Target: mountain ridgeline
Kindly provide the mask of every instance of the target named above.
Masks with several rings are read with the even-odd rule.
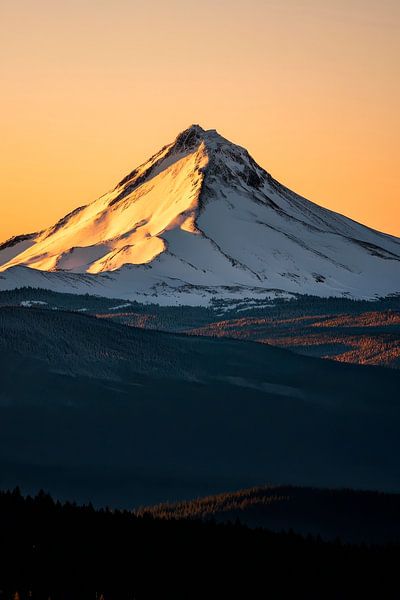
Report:
[[[261,299],[306,294],[370,299],[400,292],[400,242],[398,238],[375,231],[307,200],[289,190],[258,165],[245,149],[232,143],[213,130],[204,130],[197,124],[178,134],[174,142],[166,146],[120,181],[116,187],[90,204],[78,207],[51,227],[35,233],[17,236],[0,245],[0,289],[6,290],[25,285],[46,288],[61,292],[90,293],[149,303],[207,305],[213,299]]]

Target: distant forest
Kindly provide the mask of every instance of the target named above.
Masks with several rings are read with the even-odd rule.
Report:
[[[219,321],[222,312],[226,318],[233,318],[239,316],[269,316],[311,314],[322,312],[334,314],[347,312],[356,314],[366,311],[392,310],[400,311],[400,295],[394,295],[374,300],[355,300],[345,297],[322,298],[317,296],[303,295],[296,296],[291,299],[277,298],[272,300],[267,297],[263,299],[223,300],[214,300],[208,307],[180,305],[176,306],[161,306],[157,304],[144,304],[117,298],[113,299],[87,294],[81,295],[55,292],[39,288],[25,287],[6,291],[0,291],[0,306],[9,305],[18,305],[24,302],[30,301],[43,303],[50,308],[95,313],[120,309],[124,312],[144,313],[153,315],[166,324],[170,322],[184,326],[186,321],[193,323]]]
[[[41,492],[34,498],[22,496],[19,490],[0,493],[0,598],[7,600],[43,599],[62,600],[98,599],[113,600],[159,598],[177,599],[242,598],[398,598],[398,568],[400,557],[400,547],[396,545],[378,546],[346,545],[338,541],[327,543],[316,537],[302,537],[293,533],[274,533],[261,529],[251,530],[238,523],[218,524],[212,521],[158,519],[146,513],[140,515],[107,509],[95,510],[91,505],[78,506],[73,503],[62,504],[53,500],[48,494]]]
[[[0,292],[0,307],[10,306],[79,312],[133,327],[212,337],[229,337],[255,341],[289,349],[298,353],[321,358],[328,358],[343,362],[400,368],[400,295],[395,295],[370,301],[346,298],[324,298],[302,295],[289,299],[279,298],[272,299],[214,300],[208,307],[182,306],[160,306],[156,304],[142,304],[134,301],[104,298],[87,294],[83,295],[57,293],[52,291],[26,287],[13,290]]]
[[[325,540],[333,540],[340,538],[343,542],[356,543],[383,544],[391,543],[400,544],[400,494],[396,494],[341,488],[318,488],[299,486],[266,485],[187,500],[169,503],[161,503],[153,506],[135,509],[135,514],[142,515],[149,513],[156,518],[173,519],[211,519],[225,523],[238,520],[252,528],[262,528],[280,532],[292,529],[297,533],[319,535]]]

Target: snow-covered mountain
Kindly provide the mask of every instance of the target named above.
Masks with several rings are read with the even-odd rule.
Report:
[[[0,246],[0,290],[28,285],[78,293],[92,293],[147,302],[205,304],[213,297],[232,298],[258,298],[295,293],[366,298],[400,292],[400,239],[371,229],[304,199],[276,181],[254,161],[245,149],[230,142],[213,130],[204,131],[199,125],[193,125],[126,177],[111,191],[90,204],[76,209],[49,228],[37,233],[15,237]]]

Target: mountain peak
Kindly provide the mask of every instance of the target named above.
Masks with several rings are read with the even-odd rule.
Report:
[[[173,146],[181,150],[189,149],[202,142],[208,144],[213,140],[217,140],[228,142],[214,129],[206,130],[197,124],[192,124],[191,126],[179,133],[174,142]]]
[[[222,137],[217,131],[216,129],[205,129],[201,126],[198,124],[192,124],[187,128],[180,133],[179,133],[177,137],[179,138],[180,136],[189,135],[193,135],[193,134],[204,138],[217,135],[217,136]]]
[[[130,173],[113,189],[90,204],[74,210],[51,227],[33,236],[18,238],[0,247],[0,270],[12,278],[16,265],[27,267],[36,282],[38,276],[31,270],[52,271],[58,285],[64,285],[66,272],[76,275],[75,285],[110,287],[109,293],[119,297],[157,299],[171,296],[192,303],[193,293],[201,304],[216,294],[222,297],[257,297],[271,290],[322,295],[350,294],[355,297],[369,297],[399,292],[400,240],[380,234],[308,201],[281,185],[253,160],[247,150],[223,137],[214,129],[206,130],[198,124],[192,124],[167,145]],[[112,282],[118,282],[118,293],[111,290]],[[3,274],[0,278],[0,288],[5,282]],[[47,273],[42,279],[48,285]]]
[[[194,132],[200,134],[200,135],[206,133],[206,130],[198,124],[193,124],[181,132],[178,136],[191,133],[192,132]]]
[[[268,174],[255,162],[246,149],[221,136],[215,128],[206,130],[197,124],[193,124],[178,135],[173,144],[166,147],[168,152],[163,156],[178,155],[194,152],[202,146],[207,158],[207,170],[208,177],[216,177],[226,184],[236,180],[257,189],[261,188]]]

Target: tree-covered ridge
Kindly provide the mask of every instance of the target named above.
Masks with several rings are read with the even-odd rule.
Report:
[[[229,492],[178,502],[162,503],[149,507],[142,507],[134,512],[138,515],[150,514],[156,518],[171,519],[212,519],[223,523],[239,521],[252,528],[262,527],[277,531],[293,529],[296,533],[319,535],[328,540],[333,540],[339,537],[346,542],[371,543],[400,543],[400,495],[386,493],[348,489],[330,489],[276,485],[267,485]]]
[[[289,482],[294,485],[343,486],[399,491],[400,407],[398,400],[399,370],[349,365],[308,357],[265,344],[231,339],[218,339],[134,328],[77,312],[8,306],[0,308],[0,466],[4,485],[11,486],[23,482],[31,493],[43,486],[63,498],[91,499],[100,505],[110,501],[124,507],[195,497],[267,483]]]
[[[24,497],[17,490],[0,493],[0,582],[3,599],[63,600],[101,598],[108,600],[167,598],[171,599],[255,598],[264,593],[274,597],[341,598],[374,597],[396,598],[397,589],[397,568],[400,555],[400,547],[396,545],[379,546],[351,545],[336,542],[324,542],[318,537],[297,535],[293,532],[275,533],[261,529],[253,530],[237,523],[223,524],[193,520],[158,519],[148,515],[138,516],[126,511],[103,509],[96,510],[90,505],[78,506],[74,503],[55,502],[48,494],[41,492],[35,497]]]
[[[170,307],[126,301],[119,299],[109,299],[91,295],[62,294],[33,288],[23,288],[0,293],[0,306],[19,306],[57,310],[68,310],[94,315],[103,319],[135,327],[215,337],[232,337],[266,343],[289,349],[302,354],[357,364],[381,365],[396,368],[400,367],[400,296],[394,296],[372,301],[358,301],[347,298],[322,298],[310,296],[300,296],[290,299],[265,299],[236,302],[224,301],[215,301],[208,307],[175,306]]]

